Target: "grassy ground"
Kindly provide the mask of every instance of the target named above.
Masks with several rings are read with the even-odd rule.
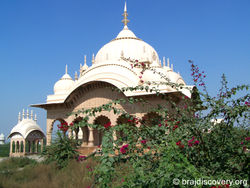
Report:
[[[0,145],[0,157],[8,157],[9,155],[9,153],[10,143],[6,143],[8,144]]]
[[[43,187],[50,188],[82,188],[86,188],[92,184],[93,180],[90,174],[92,169],[96,166],[97,162],[92,160],[88,160],[80,163],[76,161],[70,161],[69,165],[64,169],[58,170],[55,164],[46,164],[38,163],[33,160],[25,158],[10,158],[0,163],[0,188],[45,188]]]

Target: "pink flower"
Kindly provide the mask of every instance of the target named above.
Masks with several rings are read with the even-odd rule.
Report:
[[[142,77],[143,76],[139,76],[140,80]]]
[[[250,137],[246,137],[245,140],[248,141],[250,140]]]
[[[198,145],[199,143],[199,141],[197,140],[193,143]]]
[[[160,127],[163,125],[160,123],[157,125]]]
[[[141,140],[142,145],[143,144],[146,144],[147,141],[145,140]]]
[[[188,146],[191,147],[194,145],[192,143],[188,143]]]
[[[120,148],[120,152],[123,154],[126,154],[127,150],[129,145],[127,144],[125,145],[124,145]]]
[[[191,140],[188,140],[188,143],[190,143],[194,141],[195,137],[193,136]]]

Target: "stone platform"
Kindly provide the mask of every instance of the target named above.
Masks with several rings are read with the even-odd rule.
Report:
[[[87,156],[91,154],[100,149],[100,148],[97,147],[99,146],[86,147],[82,146],[77,149],[77,150],[81,156],[82,155]]]

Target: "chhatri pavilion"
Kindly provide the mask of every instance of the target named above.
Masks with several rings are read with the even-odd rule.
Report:
[[[116,106],[134,116],[141,118],[146,116],[150,117],[154,115],[149,109],[159,104],[170,105],[154,93],[138,90],[121,92],[115,91],[111,88],[116,88],[120,89],[128,87],[135,87],[139,85],[146,85],[148,81],[152,83],[149,87],[156,87],[160,92],[170,96],[174,100],[181,105],[182,102],[179,96],[184,96],[191,97],[190,89],[193,86],[187,86],[185,82],[179,73],[174,72],[173,67],[169,62],[168,58],[166,63],[164,57],[161,64],[161,61],[156,51],[153,47],[136,36],[128,27],[128,16],[126,2],[123,15],[124,19],[122,21],[124,26],[117,36],[101,48],[96,55],[92,57],[91,66],[87,65],[86,55],[84,61],[84,65],[80,65],[79,74],[75,74],[74,79],[67,73],[67,65],[65,73],[60,80],[55,83],[54,88],[54,93],[47,96],[47,101],[43,104],[36,104],[31,106],[42,108],[47,111],[47,145],[51,145],[53,126],[55,121],[65,121],[69,124],[72,122],[77,122],[80,118],[73,115],[69,116],[67,115],[82,109],[97,107],[117,99],[125,99],[129,97],[140,97],[145,99],[150,102],[150,105],[128,104]],[[82,147],[93,147],[101,145],[102,137],[102,133],[90,127],[85,127],[79,132],[72,133],[78,138],[82,140]],[[121,115],[106,111],[101,111],[94,117],[89,117],[88,123],[103,125],[110,121],[113,127],[122,120]],[[132,59],[145,64],[149,67],[141,76],[142,67],[131,67],[131,62],[126,59]],[[160,83],[166,82],[166,79],[172,83],[183,84],[183,89],[178,90],[168,85]],[[81,132],[81,137],[76,136]],[[155,74],[151,69],[155,70]]]

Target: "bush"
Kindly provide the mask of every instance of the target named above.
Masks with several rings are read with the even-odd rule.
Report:
[[[52,143],[50,146],[46,146],[45,151],[44,149],[43,155],[45,158],[45,162],[48,163],[52,162],[56,162],[58,168],[63,168],[67,166],[69,160],[72,159],[77,159],[78,155],[79,155],[77,151],[76,152],[77,145],[77,141],[67,136],[66,135],[64,131],[63,134],[59,131],[57,133],[57,138]]]
[[[15,170],[19,168],[22,168],[29,165],[34,165],[38,163],[35,160],[27,158],[28,157],[20,157],[14,158],[16,157],[12,157],[10,158],[5,160],[0,163],[0,171],[13,170]]]
[[[0,145],[0,157],[8,157],[9,156],[10,148],[10,143],[7,143],[3,145]]]

